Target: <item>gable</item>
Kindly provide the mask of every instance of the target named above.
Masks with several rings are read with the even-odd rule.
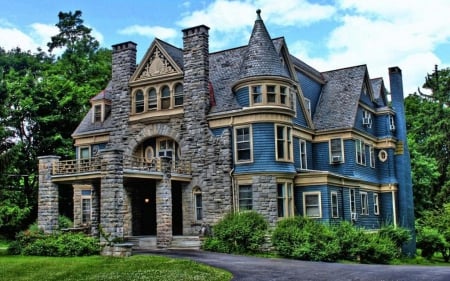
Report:
[[[133,75],[131,78],[130,83],[135,82],[154,79],[162,77],[183,75],[183,73],[180,67],[170,55],[168,51],[164,48],[163,44],[156,39],[152,44]]]

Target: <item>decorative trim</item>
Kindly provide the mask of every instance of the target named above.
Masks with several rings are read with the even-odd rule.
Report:
[[[380,150],[378,154],[378,157],[381,162],[385,162],[386,161],[388,157],[388,153],[383,149],[384,150]]]

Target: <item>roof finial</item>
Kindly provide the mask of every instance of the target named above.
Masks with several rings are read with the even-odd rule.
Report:
[[[261,15],[260,17],[261,11],[261,9],[257,9],[256,11],[257,15],[257,20],[261,20]]]

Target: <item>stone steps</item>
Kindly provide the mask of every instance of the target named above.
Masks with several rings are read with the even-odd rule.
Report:
[[[197,236],[173,236],[173,238],[169,249],[190,249],[199,250],[201,246],[201,239]],[[127,242],[133,244],[133,249],[157,249],[156,236],[134,236],[126,238]]]

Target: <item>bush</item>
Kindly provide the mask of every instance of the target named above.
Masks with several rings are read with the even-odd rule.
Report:
[[[408,242],[411,238],[411,235],[408,229],[400,227],[397,227],[393,225],[388,225],[384,226],[380,229],[379,234],[388,238],[394,242],[396,246],[400,249],[404,243]]]
[[[304,260],[321,261],[336,261],[339,256],[340,247],[339,246],[334,232],[328,227],[318,222],[303,217],[297,216],[298,217],[285,219],[279,222],[273,233],[272,238],[273,245],[280,255],[286,257]]]
[[[98,240],[80,233],[65,233],[63,234],[57,234],[49,235],[35,241],[24,247],[23,252],[24,255],[42,256],[56,256],[60,257],[67,256],[81,256],[94,255],[100,253],[100,246]]]
[[[60,230],[63,229],[69,228],[73,227],[73,223],[71,219],[65,216],[62,216],[62,215],[58,217],[58,227]]]
[[[45,237],[44,233],[38,228],[37,224],[32,224],[29,228],[28,230],[23,231],[19,232],[16,236],[16,240],[10,243],[8,249],[8,253],[13,255],[17,255],[22,254],[24,248],[33,243],[37,240],[41,239]]]
[[[385,264],[389,263],[393,259],[399,257],[399,253],[397,245],[389,238],[378,233],[366,233],[365,238],[361,243],[356,249],[355,255],[359,256],[361,263],[376,263]]]
[[[243,254],[244,253],[256,253],[261,251],[261,247],[265,242],[265,236],[268,226],[267,222],[262,215],[254,211],[244,211],[246,212],[232,213],[228,214],[213,227],[213,236],[207,238],[203,246],[205,250],[217,251],[219,252]]]
[[[427,259],[431,259],[436,252],[441,252],[446,246],[446,241],[444,235],[434,228],[425,226],[418,228],[417,243],[417,247],[421,249],[421,256]]]
[[[357,256],[358,246],[364,241],[365,237],[365,233],[363,229],[356,227],[348,221],[343,221],[338,225],[333,227],[333,231],[335,232],[337,243],[340,249],[339,259],[352,260],[357,260]]]

